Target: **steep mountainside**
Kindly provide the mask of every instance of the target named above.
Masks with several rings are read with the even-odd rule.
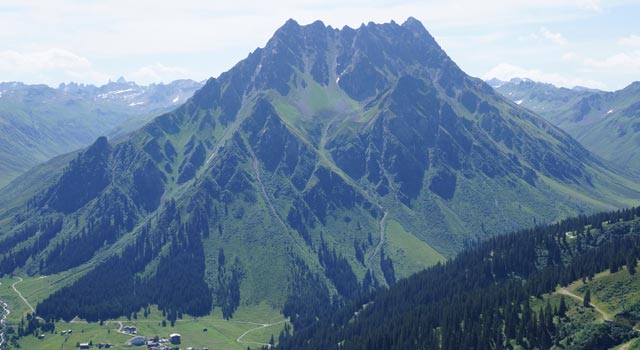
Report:
[[[290,19],[269,42],[218,78],[209,80],[189,101],[117,143],[100,138],[59,171],[44,171],[39,186],[33,177],[17,179],[0,218],[0,273],[50,274],[71,269],[76,280],[40,304],[36,312],[46,317],[103,319],[129,313],[149,303],[159,305],[171,318],[180,313],[205,314],[217,305],[228,318],[239,304],[251,305],[264,301],[289,312],[306,299],[330,301],[330,294],[349,298],[378,285],[392,285],[395,280],[442,260],[478,238],[584,211],[625,206],[639,201],[640,193],[635,182],[610,171],[564,132],[495,93],[488,85],[462,72],[416,19],[409,19],[403,24],[371,24],[337,30],[317,22],[303,27]]]
[[[188,80],[179,80],[166,85],[139,86],[132,82],[128,82],[122,79],[97,88],[92,85],[62,84],[56,89],[43,85],[27,85],[20,83],[0,83],[0,188],[35,165],[58,155],[84,147],[92,143],[98,136],[107,135],[117,136],[138,129],[153,117],[170,110],[185,102],[202,84]]]
[[[552,85],[517,79],[509,82],[491,81],[494,88],[506,97],[544,117],[570,134],[592,152],[619,165],[640,172],[640,82],[636,82],[619,91],[609,92],[579,88],[569,89],[556,87]]]

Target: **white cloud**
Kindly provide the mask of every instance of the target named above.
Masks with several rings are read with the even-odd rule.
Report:
[[[131,78],[138,83],[147,84],[151,83],[168,82],[178,79],[183,78],[187,75],[188,71],[187,69],[180,67],[174,67],[168,66],[158,63],[143,67],[131,73]]]
[[[19,51],[13,50],[8,50],[0,51],[0,77],[6,81],[13,80],[31,83],[42,83],[54,86],[63,81],[74,81],[84,83],[103,83],[109,80],[110,77],[106,74],[96,70],[89,59],[68,50],[57,48],[52,48],[48,49]]]
[[[91,68],[70,70],[89,76],[99,76],[101,72],[107,72],[113,77],[124,75],[128,78],[135,78],[132,74],[148,81],[166,80],[169,75],[151,63],[162,62],[166,65],[185,67],[194,79],[203,79],[226,70],[256,47],[263,46],[277,28],[292,17],[304,25],[320,18],[326,24],[340,28],[345,25],[356,27],[363,22],[403,22],[409,15],[418,18],[432,34],[448,38],[448,44],[461,47],[457,54],[462,62],[465,55],[476,55],[481,52],[506,54],[486,58],[484,62],[469,61],[469,70],[481,72],[501,61],[516,62],[525,66],[533,63],[533,54],[521,61],[523,49],[509,42],[510,37],[533,31],[539,44],[547,40],[560,44],[567,41],[563,35],[554,31],[566,29],[566,24],[586,25],[587,21],[571,22],[608,14],[619,1],[579,0],[448,0],[276,0],[265,2],[250,0],[221,1],[199,0],[164,1],[150,0],[112,0],[90,1],[66,0],[0,0],[4,6],[15,7],[16,11],[0,14],[0,50],[13,50],[19,52],[30,52],[42,48],[61,47],[87,58],[93,64]],[[546,56],[553,47],[535,47],[535,55]],[[471,39],[484,45],[471,52],[467,47]],[[581,51],[573,47],[581,38],[574,33],[570,38],[571,50]],[[11,75],[13,79],[26,80],[33,79],[27,73]],[[550,29],[543,32],[539,30],[542,25]],[[465,38],[470,32],[475,38]]]
[[[548,41],[554,44],[559,45],[567,45],[567,39],[560,33],[556,33],[552,32],[545,27],[541,27],[538,32],[534,32],[527,35],[521,35],[517,37],[518,41],[529,43],[533,41]]]
[[[640,47],[640,36],[636,35],[630,35],[626,37],[619,38],[617,42],[619,44],[623,46],[636,47]]]
[[[598,12],[602,11],[601,1],[599,0],[576,0],[575,3],[577,7],[582,9],[591,11]]]
[[[11,50],[0,51],[0,71],[16,71],[30,73],[35,73],[46,70],[63,69],[85,69],[91,66],[89,60],[66,50],[54,48],[42,51],[23,52],[19,52]]]
[[[566,62],[570,62],[575,60],[578,57],[576,53],[574,52],[567,52],[562,55],[561,59]]]
[[[636,72],[640,72],[640,50],[634,51],[636,52],[626,53],[622,52],[611,55],[601,60],[593,59],[589,59],[585,60],[585,65],[592,68],[608,70],[613,69],[619,71]]]
[[[505,81],[507,81],[513,78],[527,78],[536,81],[550,83],[556,86],[571,88],[577,86],[582,86],[586,87],[604,89],[605,85],[597,81],[588,79],[575,78],[564,76],[558,73],[551,73],[536,69],[528,69],[506,63],[501,63],[496,66],[483,75],[483,79],[488,80],[492,78],[496,78]]]
[[[549,31],[547,28],[543,27],[540,30],[540,35],[541,33],[542,37],[558,45],[564,45],[568,42],[567,41],[561,33],[556,33]]]
[[[336,27],[345,25],[356,26],[368,21],[387,22],[391,19],[402,21],[409,16],[414,16],[425,21],[427,28],[444,27],[467,28],[478,25],[493,25],[497,23],[543,23],[577,15],[576,11],[592,10],[599,7],[599,1],[589,0],[489,0],[480,2],[475,0],[438,1],[386,0],[363,1],[327,0],[277,0],[259,3],[252,0],[219,1],[183,0],[178,3],[147,0],[130,1],[124,0],[91,1],[57,0],[43,2],[38,0],[2,0],[24,9],[20,16],[0,16],[0,39],[12,37],[10,33],[18,33],[31,43],[44,39],[62,44],[69,42],[75,50],[101,55],[165,53],[195,52],[214,45],[221,48],[248,44],[251,49],[264,42],[289,16],[305,24],[319,18]]]

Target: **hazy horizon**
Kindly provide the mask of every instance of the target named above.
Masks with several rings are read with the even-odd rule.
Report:
[[[122,77],[143,85],[182,79],[202,80],[218,76],[258,47],[262,47],[272,35],[289,17],[303,25],[319,20],[338,29],[346,25],[353,27],[372,21],[377,23],[394,21],[401,23],[411,16],[421,21],[442,47],[466,73],[484,79],[497,78],[503,80],[520,77],[566,87],[581,86],[606,90],[620,89],[640,79],[640,28],[635,18],[640,11],[640,4],[629,1],[570,0],[554,1],[526,1],[512,2],[496,0],[480,3],[467,0],[449,2],[379,1],[322,1],[310,0],[299,2],[278,1],[257,5],[249,1],[236,1],[231,4],[191,0],[168,4],[145,1],[130,3],[120,0],[89,2],[58,0],[47,2],[7,0],[0,7],[0,80],[47,84],[54,87],[71,81],[99,86]]]

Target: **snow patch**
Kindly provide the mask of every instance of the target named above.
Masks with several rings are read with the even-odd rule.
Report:
[[[133,102],[129,104],[130,107],[139,106],[137,105],[142,105],[146,102]]]
[[[133,91],[132,87],[131,89],[130,87],[129,89],[113,91],[114,92],[110,92],[110,94],[116,95],[117,94],[121,94],[126,92]]]
[[[122,90],[112,91],[98,95],[98,97],[103,98],[107,98],[111,96],[118,95],[128,92],[134,91],[134,89],[130,88],[128,89]],[[134,95],[135,97],[135,94]]]
[[[606,113],[607,115],[612,113],[615,111],[612,109],[610,110]]]
[[[340,77],[337,77],[336,80],[336,85],[338,85],[340,80]]]
[[[178,96],[176,96],[172,101],[172,103],[177,103],[179,101],[180,97]]]
[[[515,102],[516,104],[521,105],[523,102],[523,100],[519,100]]]

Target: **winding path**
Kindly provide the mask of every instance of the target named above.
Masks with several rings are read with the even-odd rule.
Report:
[[[128,333],[123,331],[124,326],[122,322],[120,321],[108,321],[104,323],[110,324],[108,323],[114,323],[119,325],[119,328],[115,331],[118,333],[132,337],[132,338],[141,334],[137,334]]]
[[[561,288],[558,293],[568,296],[577,300],[584,303],[584,299],[565,288]],[[611,320],[607,313],[606,313],[602,310],[592,303],[588,304],[597,312],[601,315],[605,322],[606,321],[611,322],[616,322]],[[627,350],[630,343],[631,342],[624,344],[620,345],[620,350]],[[640,331],[637,327],[632,327],[636,331]],[[633,338],[632,341],[634,340]]]
[[[5,324],[7,318],[10,313],[7,303],[1,300],[0,299],[0,304],[2,304],[3,314],[0,320],[0,349],[2,349],[6,341],[4,331]],[[23,278],[15,276],[19,281],[14,282],[11,286],[14,291],[23,301],[32,312],[35,313],[35,311],[31,304],[27,301],[25,297],[17,290],[16,285],[23,282]]]
[[[584,299],[565,288],[561,288],[559,292],[559,293],[570,297],[580,301],[580,302],[584,302]],[[597,312],[600,314],[605,321],[612,321],[608,315],[602,310],[592,303],[588,304]]]
[[[23,278],[15,276],[15,277],[20,280],[12,284],[12,288],[15,292],[23,301],[28,307],[31,311],[33,313],[35,313],[35,309],[32,306],[22,294],[17,290],[16,285],[22,282],[23,282]]]
[[[268,346],[266,347],[271,348],[271,344],[265,343],[247,341],[243,341],[242,338],[254,331],[265,328],[269,327],[288,322],[287,320],[283,320],[275,323],[267,324],[261,324],[248,322],[244,322],[236,321],[236,323],[240,323],[255,324],[260,326],[253,328],[245,332],[236,339],[237,343],[251,344],[263,346]]]

